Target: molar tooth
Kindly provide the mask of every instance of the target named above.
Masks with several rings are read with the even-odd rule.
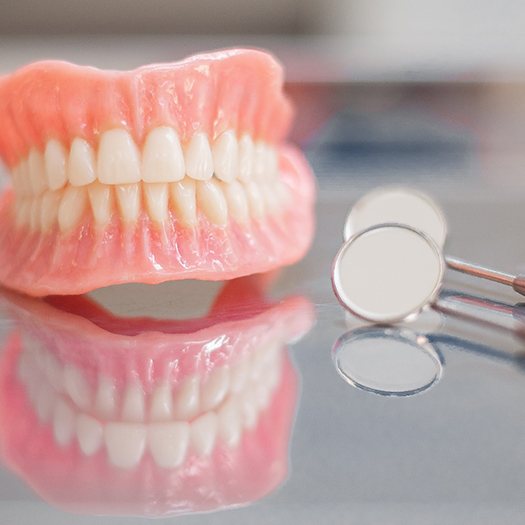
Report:
[[[58,444],[62,446],[68,445],[72,438],[74,430],[75,418],[73,411],[63,399],[59,399],[55,407],[53,415],[53,429],[55,438]]]
[[[76,419],[76,433],[80,448],[84,454],[88,456],[92,455],[98,451],[102,443],[103,437],[103,429],[101,424],[94,418],[85,414],[79,414]]]
[[[228,211],[225,197],[220,187],[219,183],[215,180],[210,180],[197,183],[197,202],[199,207],[210,220],[212,222],[218,225],[222,226],[226,225],[228,217]]]
[[[208,413],[204,414],[193,421],[190,426],[190,441],[193,449],[198,455],[202,456],[209,455],[213,449],[215,443],[217,432],[218,420],[217,416],[213,411]]]
[[[162,222],[166,220],[168,216],[168,183],[144,183],[144,189],[145,197],[148,213],[152,220],[159,222]]]
[[[244,134],[241,138],[239,142],[239,179],[244,182],[250,181],[253,175],[254,163],[254,146],[253,141],[249,134]]]
[[[172,201],[172,205],[175,211],[177,217],[185,226],[193,226],[197,223],[196,204],[196,186],[195,181],[186,177],[181,181],[171,184],[170,185],[170,192]]]
[[[41,227],[43,231],[49,231],[55,223],[57,219],[59,203],[60,204],[62,193],[58,191],[48,191],[43,194],[41,205],[41,214],[40,221]]]
[[[89,386],[84,376],[78,367],[70,364],[67,364],[64,369],[63,381],[65,390],[75,404],[82,409],[87,409],[90,405],[90,393]]]
[[[149,449],[157,465],[163,468],[174,468],[182,464],[186,456],[189,439],[189,424],[185,422],[171,422],[167,423],[154,423],[149,426],[148,433],[148,441]]]
[[[96,178],[94,153],[89,143],[83,139],[77,137],[73,141],[71,145],[67,167],[67,176],[71,185],[76,186],[82,186],[92,183]]]
[[[105,427],[104,434],[107,451],[110,460],[114,466],[128,469],[137,465],[141,459],[145,448],[147,433],[145,425],[141,424],[116,422],[117,423],[108,423]]]
[[[271,146],[267,146],[267,171],[271,178],[277,178],[279,171],[279,157],[276,148]]]
[[[220,179],[226,182],[231,182],[236,178],[238,171],[238,145],[234,130],[228,130],[221,134],[214,142],[212,151],[213,155],[214,171],[216,176]]]
[[[98,182],[95,182],[88,186],[88,194],[92,212],[96,223],[100,226],[104,226],[110,222],[114,207],[114,198],[112,186],[102,184]]]
[[[61,231],[65,231],[71,229],[77,225],[83,215],[88,203],[86,188],[69,186],[65,190],[58,208],[58,221]]]
[[[153,393],[150,410],[150,418],[155,421],[166,420],[170,420],[172,413],[172,395],[169,383],[165,382],[156,387]]]
[[[227,394],[229,387],[229,366],[221,366],[213,369],[206,382],[201,389],[201,411],[207,411],[211,410],[220,404]]]
[[[62,188],[67,182],[66,165],[66,151],[63,145],[59,141],[52,139],[47,142],[44,156],[45,166],[45,171],[48,185],[51,190],[57,190]]]
[[[252,181],[253,182],[248,182],[245,186],[251,213],[255,218],[260,218],[264,215],[265,207],[263,197],[258,184]]]
[[[145,405],[144,392],[141,385],[137,382],[134,382],[126,386],[123,402],[122,417],[125,421],[140,422],[144,421]]]
[[[246,223],[249,219],[249,208],[246,193],[241,183],[235,180],[234,182],[222,184],[222,189],[224,193],[228,207],[228,211],[234,219],[241,223]]]
[[[30,180],[31,190],[34,195],[38,195],[46,189],[46,184],[43,155],[36,149],[32,148],[29,153],[28,160],[29,182]]]
[[[199,410],[199,376],[192,376],[184,379],[182,381],[179,389],[175,396],[173,407],[173,412],[176,419],[181,420],[187,420],[195,416]]]
[[[115,187],[118,205],[121,215],[125,222],[133,222],[137,220],[141,209],[141,205],[140,184],[120,184]]]
[[[145,182],[173,182],[183,179],[185,174],[185,166],[183,153],[178,136],[174,129],[167,127],[157,127],[150,132],[147,136],[143,150],[142,163],[142,177]]]
[[[250,364],[249,359],[245,357],[239,361],[231,367],[231,390],[236,393],[240,392],[243,388],[248,378],[249,374],[249,370]]]
[[[233,447],[239,443],[241,436],[242,424],[238,406],[233,397],[230,397],[221,407],[218,412],[218,434],[228,447]]]
[[[98,151],[97,171],[100,182],[107,184],[125,184],[136,183],[141,180],[139,152],[135,143],[130,134],[125,129],[114,129],[102,133]]]
[[[209,180],[212,176],[214,171],[212,154],[206,133],[200,132],[193,135],[187,148],[185,154],[186,174],[190,177],[196,180]]]

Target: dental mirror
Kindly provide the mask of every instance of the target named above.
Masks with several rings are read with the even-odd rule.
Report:
[[[426,337],[410,331],[391,328],[365,328],[347,332],[336,341],[332,354],[337,371],[345,381],[362,390],[385,396],[410,396],[427,390],[440,380],[443,370],[443,361]]]
[[[374,323],[395,323],[416,315],[433,302],[437,296],[443,279],[444,263],[440,249],[430,237],[408,225],[394,224],[381,224],[357,233],[345,242],[335,258],[332,270],[332,283],[334,291],[341,304],[355,316]]]

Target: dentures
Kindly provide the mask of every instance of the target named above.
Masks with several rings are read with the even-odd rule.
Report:
[[[12,188],[0,199],[0,282],[34,295],[79,293],[114,283],[136,281],[152,283],[183,278],[221,280],[270,269],[299,260],[310,243],[313,226],[313,185],[311,173],[301,154],[283,142],[292,116],[289,103],[282,94],[282,71],[268,54],[256,51],[232,50],[194,57],[179,63],[144,67],[130,72],[104,71],[58,62],[36,63],[0,80],[0,155],[11,172]]]
[[[310,330],[313,314],[310,303],[301,297],[289,298],[276,305],[265,304],[261,297],[239,302],[238,298],[253,288],[253,278],[229,282],[207,317],[186,321],[117,318],[87,299],[73,298],[67,303],[57,297],[44,302],[12,295],[4,296],[3,304],[16,324],[0,364],[0,448],[3,459],[48,501],[77,512],[160,515],[217,509],[251,502],[264,496],[282,482],[287,472],[289,438],[296,397],[296,373],[287,355],[286,344]]]

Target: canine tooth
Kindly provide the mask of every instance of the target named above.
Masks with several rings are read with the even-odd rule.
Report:
[[[225,397],[229,388],[229,368],[226,366],[221,366],[213,369],[206,382],[201,389],[201,411],[208,411],[219,405]]]
[[[198,182],[196,194],[198,206],[210,220],[212,222],[223,227],[227,222],[228,216],[228,211],[225,197],[220,187],[219,183],[215,180],[210,180],[208,181]]]
[[[64,367],[64,373],[63,377],[65,390],[75,404],[82,409],[87,409],[90,405],[90,392],[88,384],[80,369],[73,365],[69,364]]]
[[[253,174],[254,154],[254,144],[252,139],[248,134],[244,134],[241,138],[239,142],[239,179],[244,182],[251,180]]]
[[[222,184],[222,190],[224,193],[226,200],[229,214],[236,220],[241,223],[246,223],[249,219],[249,208],[246,193],[241,183],[234,181],[230,183]]]
[[[73,140],[70,150],[67,166],[67,176],[70,183],[74,186],[83,186],[91,183],[96,179],[95,168],[95,162],[93,150],[88,142],[78,137]]]
[[[261,192],[258,184],[252,181],[247,183],[245,187],[251,213],[255,218],[260,218],[264,215],[265,207]]]
[[[55,407],[53,415],[53,428],[55,439],[59,445],[65,446],[70,443],[74,431],[75,417],[72,410],[63,399],[59,399]]]
[[[112,186],[102,184],[98,182],[95,182],[88,186],[88,194],[92,212],[96,223],[101,226],[103,226],[110,222],[114,207],[114,199]]]
[[[185,174],[185,169],[184,156],[178,136],[174,129],[167,127],[157,127],[150,132],[146,139],[143,150],[142,161],[142,177],[145,182],[173,182],[183,179]]]
[[[154,423],[149,426],[148,433],[148,443],[150,452],[158,466],[165,468],[174,468],[182,464],[186,456],[189,439],[189,424],[185,422],[171,422],[167,423]]]
[[[68,186],[65,190],[58,208],[58,221],[61,231],[65,231],[71,229],[77,225],[85,211],[88,202],[86,189],[82,187],[78,187]]]
[[[181,420],[187,420],[195,416],[199,409],[199,380],[198,376],[192,376],[184,379],[181,384],[179,389],[175,396],[173,407],[173,412],[176,419]]]
[[[152,398],[150,412],[150,418],[155,421],[164,420],[170,420],[172,413],[172,399],[171,388],[168,383],[162,383],[156,387],[153,393]]]
[[[103,437],[103,429],[101,424],[97,420],[90,416],[85,414],[79,414],[76,419],[76,433],[80,448],[84,454],[88,456],[92,455],[98,451],[102,443]]]
[[[189,226],[195,225],[197,221],[196,206],[196,186],[195,181],[187,177],[181,181],[171,184],[170,185],[170,192],[172,201],[172,205],[176,213],[177,217],[184,225]]]
[[[148,213],[152,220],[159,222],[162,222],[166,220],[168,216],[168,183],[145,183],[144,186],[145,200]]]
[[[45,171],[48,185],[51,190],[57,190],[62,188],[67,182],[66,165],[66,151],[63,145],[58,141],[52,138],[46,145],[44,157]]]
[[[126,222],[132,222],[136,221],[140,213],[141,205],[140,184],[120,184],[115,188],[118,205],[121,215]]]
[[[123,399],[122,417],[125,421],[138,422],[142,422],[144,419],[145,407],[144,392],[142,387],[139,383],[135,382],[126,387]]]
[[[46,184],[44,164],[44,159],[42,154],[37,149],[33,148],[29,152],[28,160],[29,182],[30,180],[31,190],[34,195],[38,195],[46,189]]]
[[[43,194],[41,205],[41,211],[40,222],[42,230],[46,231],[50,230],[57,220],[59,203],[62,195],[61,192],[55,191],[48,191]]]
[[[123,129],[113,129],[103,133],[100,142],[98,152],[97,172],[99,181],[106,184],[125,184],[136,183],[141,180],[139,152],[134,141],[128,132]]]
[[[208,413],[204,414],[193,421],[190,426],[190,442],[194,451],[201,456],[209,455],[213,449],[215,443],[217,432],[218,420],[217,416],[213,411]]]
[[[116,422],[118,423],[109,423],[105,425],[104,434],[107,451],[110,460],[113,465],[120,468],[131,468],[137,465],[141,459],[145,448],[147,435],[146,427],[142,424]]]
[[[31,201],[30,207],[31,205],[30,214],[30,229],[33,231],[37,231],[40,227],[41,211],[41,207],[42,199],[39,197],[34,197]]]
[[[190,177],[196,180],[208,180],[212,177],[214,169],[212,154],[207,136],[204,132],[199,132],[192,137],[185,152],[185,160],[186,174]]]
[[[232,447],[236,446],[239,443],[241,435],[241,420],[238,406],[233,397],[230,397],[221,407],[218,412],[218,436],[224,441],[227,446]]]
[[[264,143],[260,141],[256,141],[254,145],[253,170],[254,178],[260,179],[266,175],[266,147]]]
[[[104,419],[109,419],[115,416],[116,410],[116,386],[112,380],[112,379],[105,375],[101,375],[99,378],[98,388],[95,397],[95,409],[97,414]]]
[[[238,144],[234,130],[228,130],[220,135],[213,144],[213,150],[212,150],[215,175],[220,179],[226,182],[230,182],[236,178],[238,171]]]

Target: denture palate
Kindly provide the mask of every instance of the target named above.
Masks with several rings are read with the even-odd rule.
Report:
[[[200,211],[214,224],[225,225],[232,219],[242,224],[282,209],[286,195],[285,188],[279,178],[277,146],[252,138],[249,134],[227,129],[212,140],[203,132],[196,132],[186,144],[182,144],[174,127],[158,126],[148,132],[142,145],[137,145],[129,132],[124,129],[111,129],[101,133],[96,147],[78,136],[67,145],[50,137],[42,151],[34,147],[12,170],[16,225],[29,227],[33,231],[49,231],[57,224],[63,233],[76,227],[84,215],[89,212],[98,226],[105,227],[116,213],[126,223],[134,224],[144,210],[155,223],[164,223],[171,214],[185,226],[196,226]]]

